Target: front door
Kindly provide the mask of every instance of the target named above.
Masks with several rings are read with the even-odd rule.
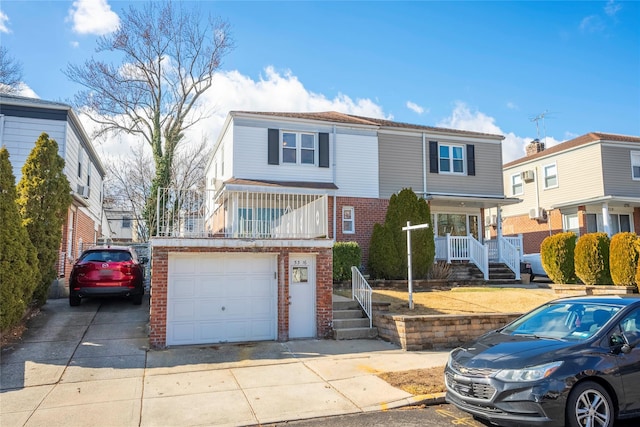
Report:
[[[291,255],[289,259],[289,292],[290,296],[289,317],[289,338],[311,338],[316,336],[315,271],[315,256],[311,255]]]

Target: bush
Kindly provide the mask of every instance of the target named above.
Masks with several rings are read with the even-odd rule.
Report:
[[[638,261],[639,255],[636,246],[640,238],[636,234],[628,232],[615,234],[611,239],[610,246],[610,258],[609,258],[611,278],[614,285],[627,286],[632,286],[638,283],[635,276],[638,268]]]
[[[549,278],[555,283],[564,283],[569,284],[576,283],[576,278],[574,264],[574,254],[576,242],[576,235],[572,232],[565,232],[549,236],[544,239],[541,245],[541,263]]]
[[[610,240],[607,233],[600,232],[586,234],[580,237],[576,243],[574,256],[575,274],[586,285],[593,285],[597,284],[604,285],[608,285],[612,284],[609,266],[609,250]]]
[[[637,267],[635,280],[637,285],[640,285],[640,238],[638,238],[635,243],[636,252],[637,252],[639,257],[638,259],[638,263]]]
[[[362,255],[361,247],[355,242],[336,242],[333,247],[333,281],[340,281],[349,280],[351,277],[351,267],[353,266],[360,267]]]
[[[397,277],[400,273],[396,260],[398,255],[389,229],[381,224],[375,224],[374,226],[370,245],[368,263],[368,269],[371,277],[377,279],[389,279]]]

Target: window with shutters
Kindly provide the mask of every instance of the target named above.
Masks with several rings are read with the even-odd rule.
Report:
[[[286,132],[282,132],[282,163],[316,165],[316,141],[315,134],[309,133],[302,133]]]
[[[464,166],[465,162],[464,155],[464,147],[462,146],[449,145],[441,144],[438,151],[439,155],[439,171],[442,173],[450,173],[463,174],[465,173]]]

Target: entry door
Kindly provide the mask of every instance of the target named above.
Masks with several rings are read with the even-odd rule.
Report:
[[[310,338],[316,336],[316,331],[315,276],[315,256],[311,255],[292,255],[289,259],[289,292],[290,296],[289,317],[289,338]]]

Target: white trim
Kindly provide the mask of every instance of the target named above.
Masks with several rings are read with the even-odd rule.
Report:
[[[342,233],[345,234],[355,234],[355,210],[353,206],[343,206],[342,209]],[[346,230],[345,229],[345,222],[349,222],[352,224],[351,229],[350,231]],[[345,220],[345,212],[347,212],[348,211],[352,212],[351,213],[351,218],[347,220]]]
[[[559,186],[559,174],[557,164],[558,163],[554,162],[542,166],[543,172],[543,189],[548,190],[546,189],[551,189],[558,188]],[[555,185],[549,186],[547,184],[547,179],[550,175],[547,174],[547,168],[549,168],[551,167],[555,168],[555,178],[556,182]]]
[[[466,148],[464,145],[447,143],[441,143],[439,142],[437,147],[438,151],[437,153],[438,163],[438,174],[455,175],[467,175],[467,169],[466,164],[467,160],[466,155]],[[443,159],[449,159],[449,171],[443,171],[440,166]],[[462,156],[460,159],[454,159],[453,152],[453,148],[460,148]],[[454,160],[462,162],[462,171],[458,172],[454,170]],[[440,154],[442,147],[448,147],[449,157],[445,158],[442,158]]]
[[[512,196],[524,195],[524,182],[521,177],[521,173],[516,173],[511,175],[510,186],[512,188],[510,188]],[[514,178],[516,178],[516,176],[519,180],[519,185],[521,189],[521,191],[516,193],[513,188],[517,185],[514,182]]]
[[[630,153],[631,167],[631,174],[632,180],[636,181],[640,181],[640,174],[636,177],[634,174],[633,170],[634,166],[636,167],[640,167],[640,151],[631,151]],[[634,163],[634,159],[635,157],[635,161]]]

